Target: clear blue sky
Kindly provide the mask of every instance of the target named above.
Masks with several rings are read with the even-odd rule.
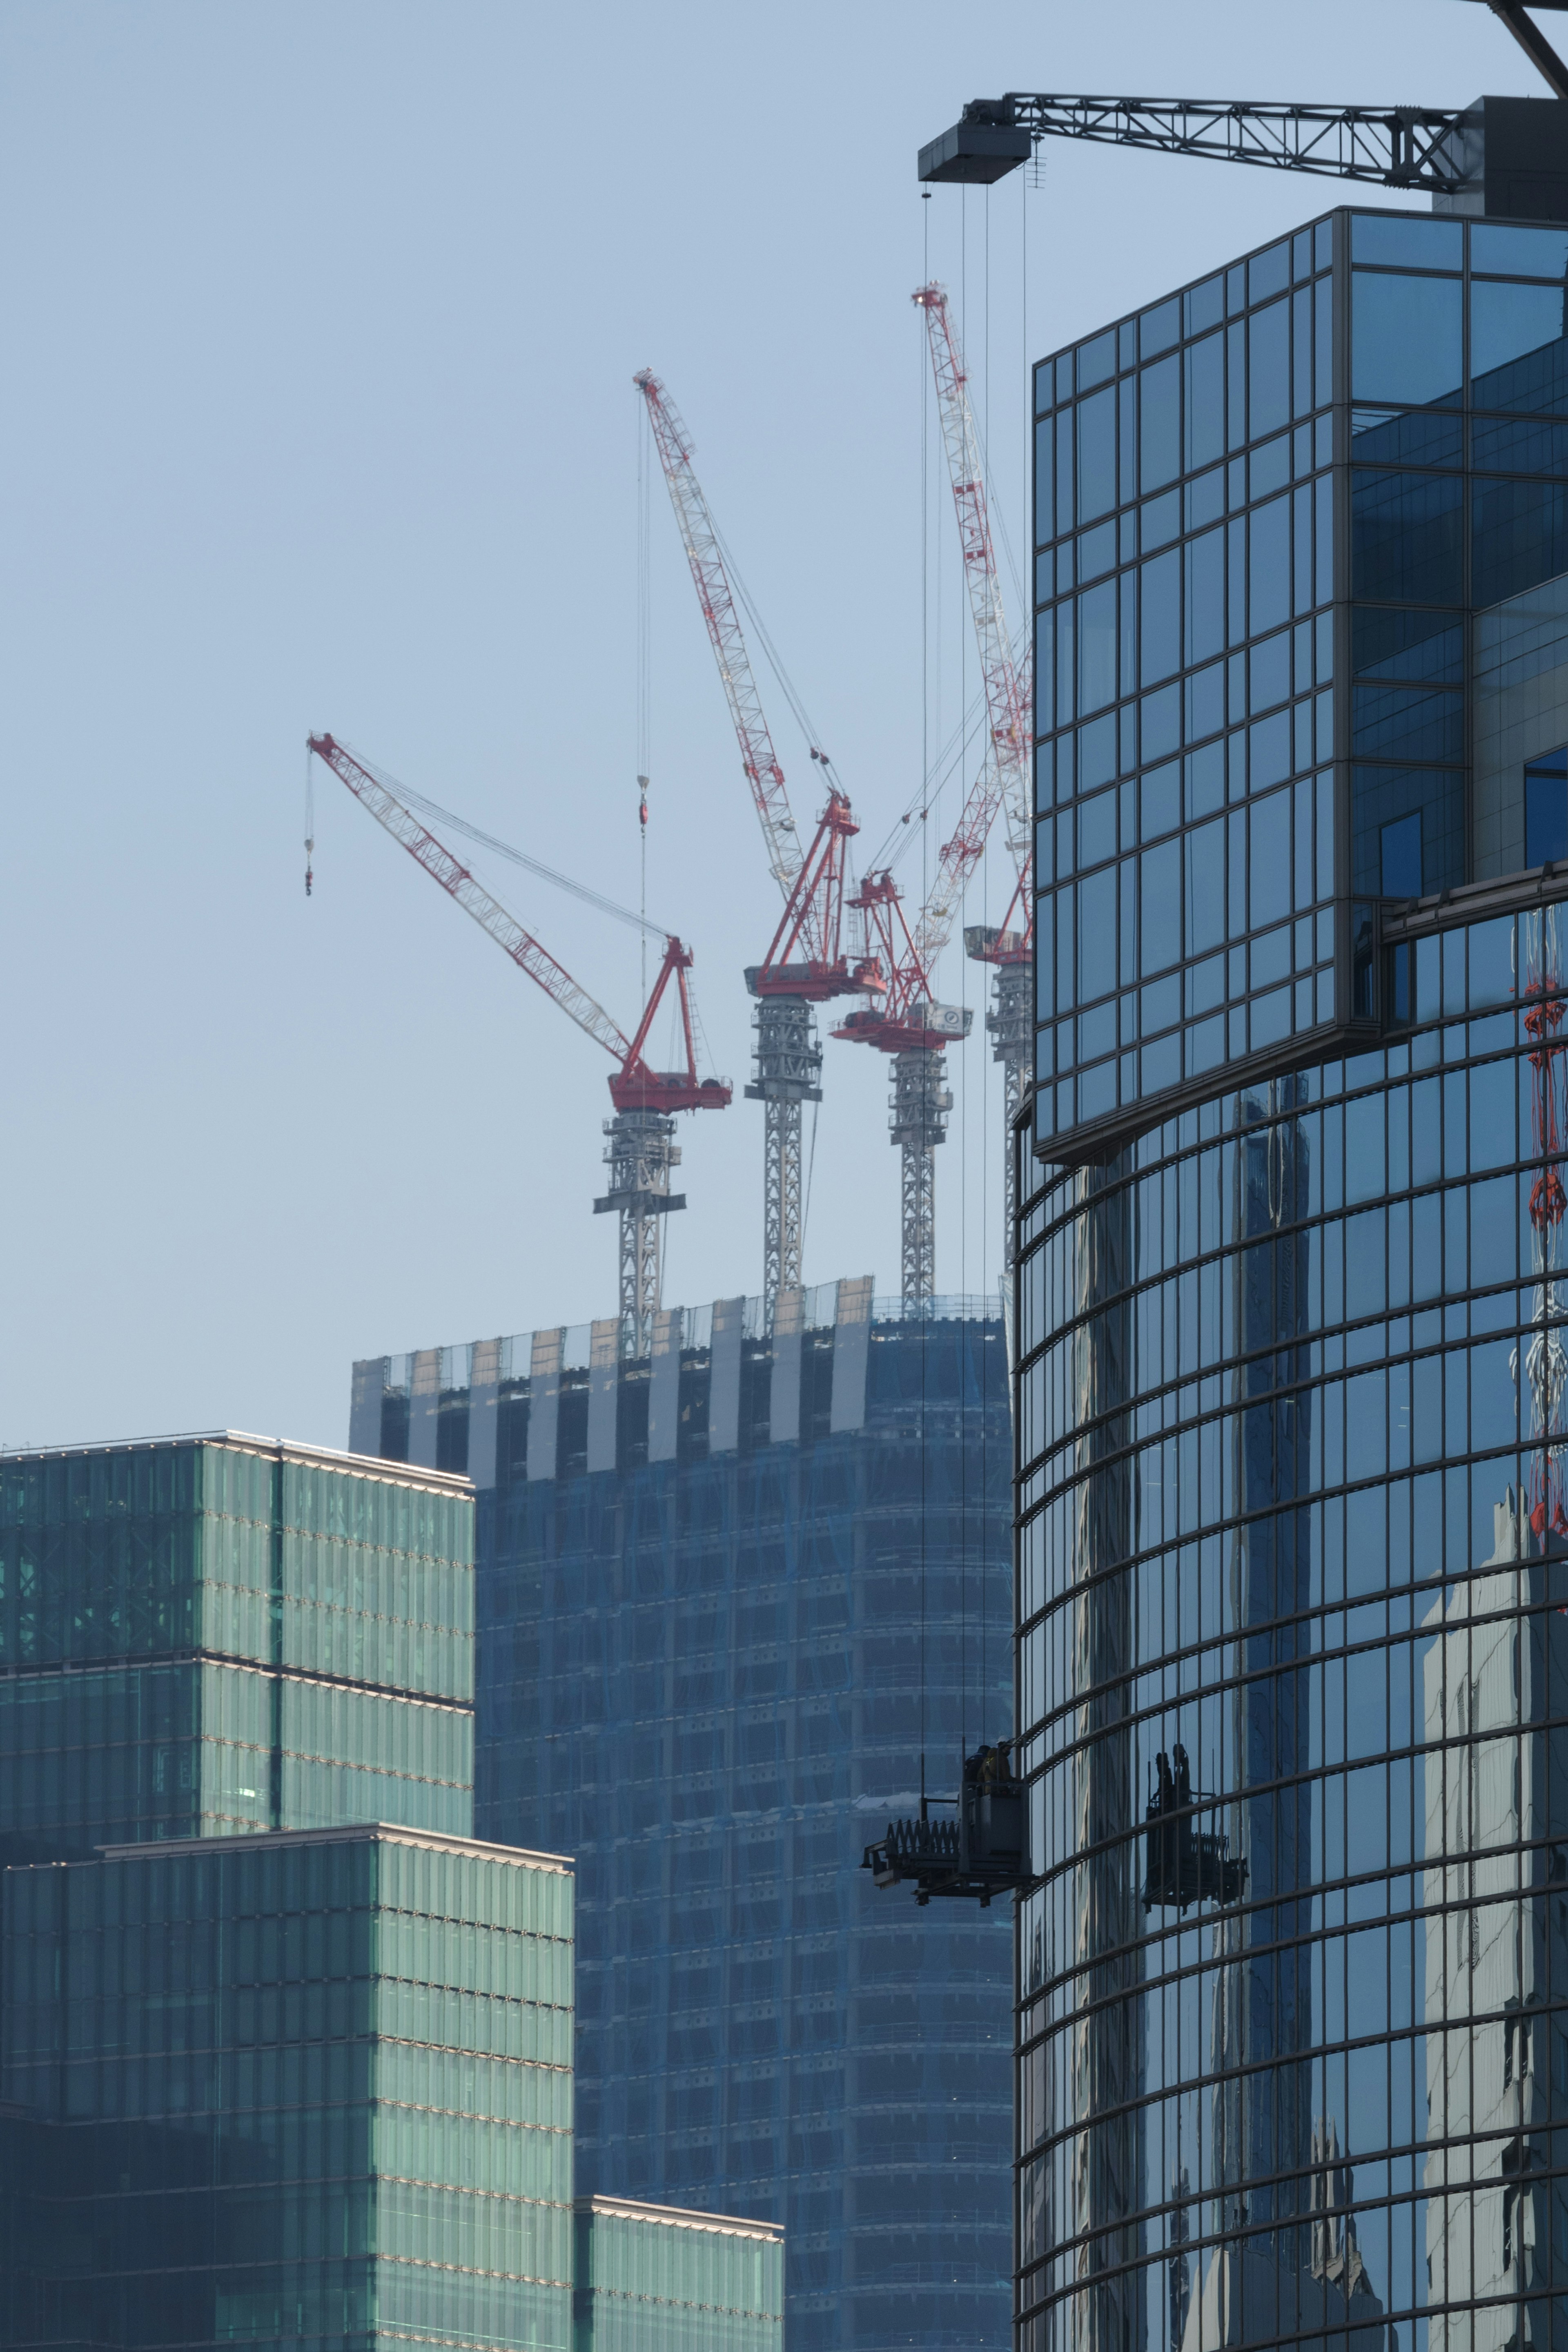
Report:
[[[1274,174],[1076,147],[1051,151],[1043,186],[919,200],[914,154],[972,96],[1014,87],[1441,104],[1538,86],[1488,11],[1453,0],[1065,4],[545,7],[374,0],[12,0],[1,17],[0,726],[6,819],[0,930],[5,1017],[0,1439],[14,1445],[226,1424],[342,1444],[352,1358],[613,1312],[612,1221],[592,1218],[609,1066],[323,774],[318,791],[317,897],[302,896],[304,736],[329,728],[417,787],[620,898],[635,898],[636,367],[653,364],[688,417],[710,499],[875,844],[976,681],[945,484],[933,469],[923,535],[921,427],[926,366],[910,293],[928,263],[961,299],[1000,509],[1022,557],[1026,361],[1332,202],[1333,191]],[[662,487],[653,509],[652,911],[695,941],[700,1005],[719,1068],[742,1082],[751,1042],[740,968],[766,947],[777,904]],[[897,1271],[897,1177],[880,1062],[830,1044],[807,1242],[807,1279]],[[693,1303],[760,1286],[760,1109],[685,1122],[686,1215],[672,1222],[666,1297]],[[999,1092],[979,1035],[955,1062],[960,1104],[939,1168],[939,1286],[991,1286],[999,1266]],[[636,1017],[633,936],[504,867],[499,892],[625,1024]],[[762,676],[799,814],[812,803],[806,751]],[[974,968],[953,954],[945,992],[979,1002]]]

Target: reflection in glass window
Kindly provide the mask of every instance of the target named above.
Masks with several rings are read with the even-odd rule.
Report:
[[[1464,755],[1463,698],[1456,692],[1386,684],[1357,684],[1354,692],[1352,747],[1356,756],[1412,761],[1460,761]]]
[[[1526,866],[1531,868],[1568,856],[1568,749],[1561,748],[1526,764],[1525,770]]]
[[[1357,469],[1353,474],[1352,526],[1353,594],[1392,603],[1462,604],[1463,600],[1463,481],[1458,479]]]
[[[1516,421],[1478,415],[1471,425],[1471,463],[1481,470],[1568,475],[1568,425],[1535,419]]]
[[[1110,387],[1080,403],[1078,410],[1078,520],[1087,522],[1112,510],[1116,503],[1115,428],[1116,413],[1114,387]]]
[[[1471,227],[1471,267],[1474,271],[1554,278],[1562,282],[1568,274],[1568,230],[1561,227],[1516,227],[1476,221]]]
[[[1422,861],[1422,820],[1418,809],[1381,827],[1381,892],[1385,897],[1403,898],[1418,898],[1421,894]]]
[[[1519,480],[1477,480],[1473,491],[1472,603],[1483,609],[1568,571],[1568,485]]]
[[[1383,607],[1357,607],[1353,614],[1353,670],[1357,677],[1450,684],[1463,683],[1463,627],[1446,614]]]
[[[1174,353],[1142,371],[1139,382],[1141,491],[1145,494],[1176,480],[1181,471],[1180,415],[1180,355]]]
[[[1458,279],[1415,278],[1357,270],[1353,273],[1353,399],[1375,404],[1401,407],[1458,402],[1463,381],[1461,287]]]
[[[1377,409],[1354,409],[1352,415],[1354,450],[1357,463],[1457,467],[1463,462],[1463,418],[1459,413],[1417,411],[1401,414]]]
[[[1471,287],[1471,372],[1476,406],[1538,406],[1540,401],[1518,396],[1521,388],[1555,379],[1561,369],[1561,356],[1551,352],[1564,333],[1564,292],[1562,286],[1531,286],[1476,280]],[[1513,363],[1527,362],[1521,370]]]
[[[1429,892],[1454,886],[1465,879],[1463,769],[1412,768],[1358,761],[1352,771],[1352,887],[1357,893],[1371,897],[1384,895],[1383,843],[1385,828],[1418,811],[1421,817],[1423,890]]]

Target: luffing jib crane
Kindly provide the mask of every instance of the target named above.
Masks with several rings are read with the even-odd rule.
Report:
[[[620,1220],[620,1311],[622,1350],[632,1356],[647,1354],[661,1298],[663,1219],[685,1206],[685,1197],[669,1190],[670,1171],[682,1158],[674,1140],[676,1113],[727,1107],[733,1094],[728,1082],[697,1076],[689,985],[692,951],[671,934],[637,1031],[632,1039],[535,938],[487,892],[406,804],[396,783],[329,735],[309,738],[308,746],[410,855],[618,1066],[609,1083],[614,1116],[604,1124],[611,1187],[593,1202],[596,1213],[617,1213]],[[672,979],[675,983],[685,1052],[685,1068],[658,1072],[644,1058],[653,1021]]]
[[[744,974],[755,1004],[756,1074],[746,1096],[766,1105],[763,1296],[770,1323],[778,1292],[800,1286],[802,1256],[801,1106],[821,1100],[821,1049],[815,1032],[814,1005],[849,994],[879,992],[883,976],[871,961],[850,962],[841,941],[849,840],[858,830],[847,797],[831,782],[830,761],[813,745],[811,757],[829,772],[829,796],[804,858],[783,775],[767,723],[719,539],[694,467],[692,437],[661,380],[645,369],[632,379],[643,399],[765,841],[769,867],[784,898],[784,911],[766,958]]]
[[[1033,1054],[1031,793],[1032,665],[1014,660],[987,502],[982,451],[967,391],[967,375],[945,289],[935,281],[917,289],[912,298],[925,317],[986,701],[991,807],[1002,813],[1017,883],[1000,926],[967,926],[964,943],[970,957],[994,967],[994,1008],[986,1019],[995,1058],[1003,1067],[1007,1143],[1004,1151],[1004,1246],[1009,1267],[1012,1260],[1016,1181],[1010,1130],[1027,1086]],[[985,831],[991,822],[983,801],[976,818]],[[1009,927],[1017,910],[1020,928]]]

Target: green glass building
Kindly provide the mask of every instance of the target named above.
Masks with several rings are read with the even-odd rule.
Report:
[[[780,2343],[784,2278],[783,2233],[779,2226],[599,2196],[579,2199],[576,2210],[576,2352],[768,2352]]]
[[[467,1480],[437,1472],[402,1473],[318,1451],[228,1433],[188,1440],[0,1457],[0,1856],[12,1861],[90,1855],[97,1845],[384,1821],[463,1837],[473,1830],[473,1497]]]
[[[398,2341],[506,2352],[599,2352],[676,2313],[667,2342],[738,2352],[781,2345],[780,2234],[764,2225],[706,2223],[673,2264],[670,2233],[693,2221],[642,2208],[636,2228],[573,2221],[574,1877],[569,1860],[472,1839],[473,1490],[465,1477],[228,1435],[0,1458],[0,2345],[7,2352],[233,2346],[355,2352]]]

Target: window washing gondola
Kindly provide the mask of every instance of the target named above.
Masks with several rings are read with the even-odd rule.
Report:
[[[862,1867],[871,1870],[879,1888],[909,1880],[917,1886],[917,1903],[924,1906],[933,1895],[975,1898],[986,1908],[995,1894],[1023,1890],[1030,1885],[1025,1788],[1011,1770],[1010,1741],[980,1748],[964,1761],[960,1794],[956,1800],[922,1800],[919,1819],[890,1822],[884,1837],[865,1848]],[[956,1819],[932,1821],[929,1811],[933,1802],[955,1807]]]

